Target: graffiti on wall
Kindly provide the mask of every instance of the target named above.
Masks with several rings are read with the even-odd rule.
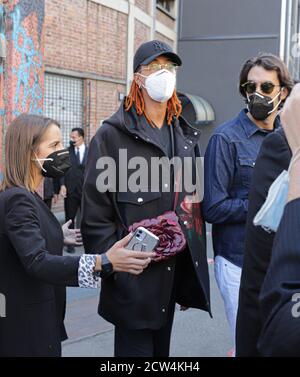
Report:
[[[14,101],[17,111],[23,112],[27,111],[31,113],[42,113],[41,101],[43,96],[43,90],[39,78],[42,67],[42,56],[31,36],[29,36],[25,28],[22,26],[21,21],[20,11],[17,7],[11,16],[13,19],[13,44],[14,48],[19,55],[19,59],[18,64],[14,67],[12,73],[17,76],[17,80],[14,97]]]
[[[3,66],[3,62],[1,58],[0,59],[0,117],[3,117],[5,113],[4,106],[3,90],[4,86],[4,79],[3,75],[4,71]],[[0,42],[5,40],[4,29],[4,8],[2,4],[0,4],[0,37],[1,41]],[[1,122],[2,124],[2,119]]]
[[[12,52],[12,67],[11,74],[13,85],[11,94],[13,98],[12,109],[12,114],[16,116],[23,112],[29,112],[35,114],[41,114],[43,110],[43,97],[44,85],[42,33],[44,18],[44,0],[31,1],[25,0],[19,0],[9,16],[12,22],[11,46]]]

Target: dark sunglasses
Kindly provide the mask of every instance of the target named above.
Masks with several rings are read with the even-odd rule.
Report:
[[[241,85],[248,94],[252,94],[256,92],[258,87],[260,86],[261,91],[267,94],[271,94],[273,91],[275,87],[281,87],[281,85],[277,85],[269,81],[264,82],[260,84],[256,83],[252,81],[249,81]]]

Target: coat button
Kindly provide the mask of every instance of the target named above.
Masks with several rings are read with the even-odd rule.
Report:
[[[255,162],[253,162],[253,166],[255,166]]]
[[[194,135],[197,136],[198,134],[198,132],[194,132]]]
[[[165,312],[166,311],[164,307],[162,310],[162,312]]]
[[[135,139],[139,139],[138,136],[135,136]]]
[[[136,200],[140,203],[144,202],[143,201],[143,198],[140,197]]]
[[[192,144],[193,143],[192,140],[189,140],[189,143]]]
[[[186,146],[184,146],[185,151],[187,149],[189,148]]]
[[[198,267],[198,261],[195,262],[196,267]]]
[[[171,271],[171,267],[167,267],[167,270],[170,271]]]

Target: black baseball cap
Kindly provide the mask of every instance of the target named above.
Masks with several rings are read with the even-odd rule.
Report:
[[[133,68],[135,73],[140,65],[146,65],[153,61],[156,58],[163,55],[169,58],[173,62],[180,66],[183,64],[180,58],[177,54],[173,52],[171,46],[164,42],[156,40],[153,40],[142,44],[137,50],[134,57],[134,61]]]

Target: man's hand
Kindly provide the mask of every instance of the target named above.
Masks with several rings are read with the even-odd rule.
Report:
[[[65,245],[74,246],[80,246],[83,244],[82,241],[82,237],[80,229],[69,229],[70,224],[71,226],[72,220],[70,220],[62,226],[62,228],[64,236],[64,243]]]
[[[67,196],[67,189],[65,185],[62,185],[60,189],[60,193],[59,194],[64,198],[68,197]]]
[[[113,266],[114,271],[119,271],[128,272],[135,275],[142,273],[144,269],[148,266],[152,259],[156,254],[152,252],[141,252],[130,250],[124,248],[128,243],[132,237],[132,234],[128,234],[128,235],[116,243],[108,250],[106,254]]]
[[[300,148],[300,84],[296,84],[293,89],[290,95],[287,99],[280,116],[283,128],[289,144],[293,154],[295,153],[298,148]]]

